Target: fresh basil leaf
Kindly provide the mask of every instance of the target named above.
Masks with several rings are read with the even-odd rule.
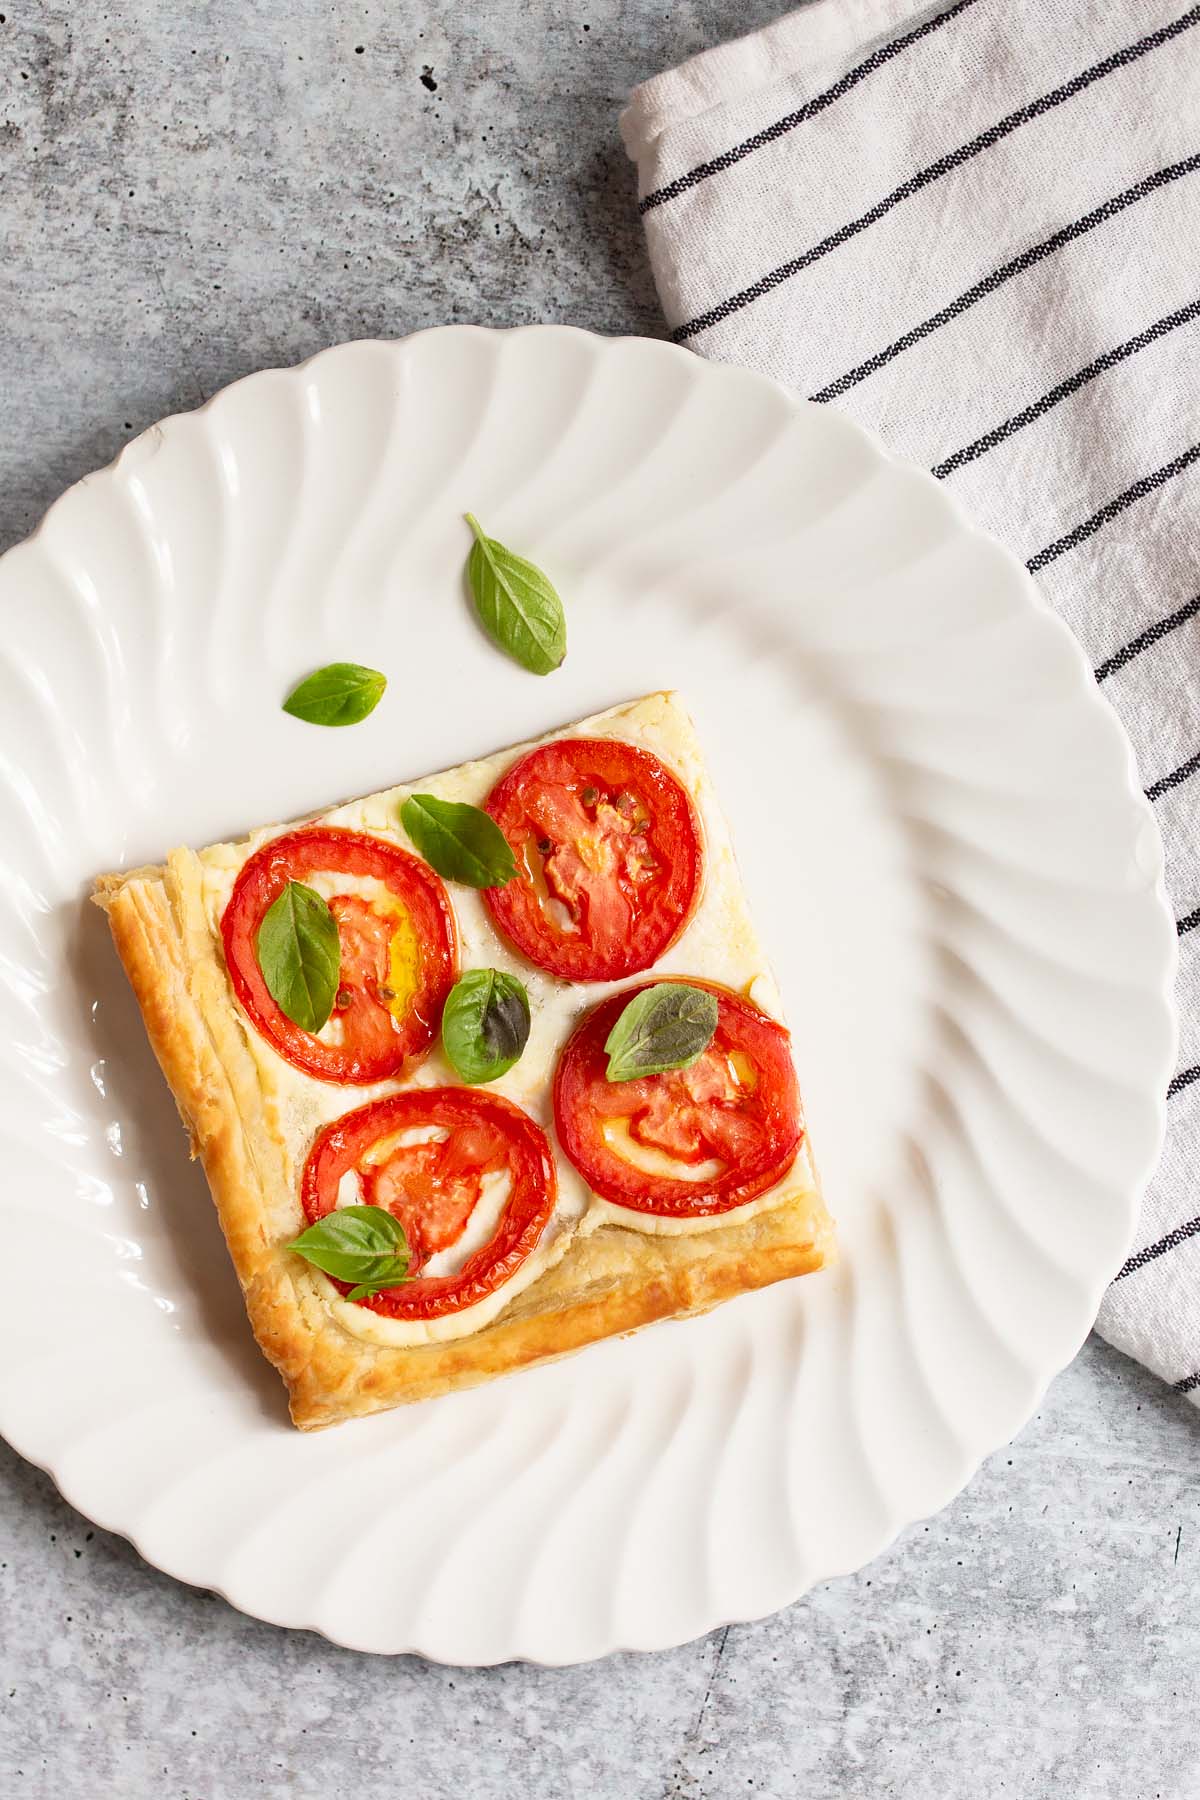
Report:
[[[492,969],[477,969],[464,975],[449,994],[442,1015],[442,1040],[447,1057],[461,1078],[471,1086],[489,1082],[506,1073],[520,1059],[530,1033],[530,1009],[526,989],[517,977]]]
[[[287,1247],[319,1269],[337,1279],[355,1284],[347,1298],[356,1301],[370,1294],[399,1285],[408,1278],[410,1256],[404,1228],[387,1210],[371,1205],[356,1205],[335,1209],[305,1231]]]
[[[414,794],[404,801],[400,809],[401,822],[417,850],[441,876],[478,888],[502,886],[518,874],[511,849],[501,830],[487,813],[469,804],[445,801],[428,794]]]
[[[711,1043],[718,1021],[718,1003],[713,993],[681,983],[664,982],[640,991],[625,1007],[610,1032],[604,1048],[608,1056],[607,1081],[620,1082],[691,1066]]]
[[[260,969],[271,997],[290,1020],[309,1033],[318,1033],[329,1018],[339,985],[340,945],[337,924],[325,900],[311,888],[290,880],[262,918],[257,935],[257,952]]]
[[[496,644],[522,666],[535,674],[546,675],[560,666],[566,653],[566,624],[561,600],[551,582],[539,568],[484,533],[473,514],[464,515],[476,538],[468,559],[467,576],[480,622]]]
[[[322,667],[298,684],[282,706],[285,712],[304,721],[325,726],[345,726],[359,722],[373,711],[384,693],[388,681],[382,673],[354,663],[336,662]]]

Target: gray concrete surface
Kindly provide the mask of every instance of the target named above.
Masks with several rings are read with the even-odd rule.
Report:
[[[503,1800],[588,1794],[594,1800],[755,1795],[824,1800],[991,1800],[1189,1800],[1200,1792],[1200,1415],[1104,1346],[1092,1341],[1014,1446],[994,1457],[955,1504],[857,1577],[832,1584],[770,1621],[732,1628],[673,1653],[566,1670],[454,1671],[407,1659],[371,1660],[251,1621],[145,1567],[123,1541],[93,1529],[59,1500],[50,1481],[0,1447],[0,1798],[234,1800],[257,1795]],[[301,0],[0,0],[0,282],[3,286],[0,545],[18,540],[65,484],[109,458],[127,436],[257,366],[296,360],[334,341],[462,318],[494,323],[565,319],[605,331],[660,331],[614,117],[638,78],[775,14],[777,0],[477,0],[459,5]]]

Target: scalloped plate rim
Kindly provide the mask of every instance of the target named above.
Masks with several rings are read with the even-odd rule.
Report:
[[[424,340],[455,335],[492,341],[556,336],[580,339],[600,354],[628,343],[653,346],[656,354],[687,366],[690,381],[715,379],[757,385],[796,409],[824,412],[757,371],[706,361],[670,342],[628,335],[610,337],[573,326],[531,324],[507,329],[473,324],[432,326],[400,338],[363,337],[328,346],[295,364],[276,365],[246,374],[218,389],[200,405],[167,415],[131,438],[108,464],[77,479],[54,501],[30,533],[4,553],[7,558],[35,547],[77,492],[109,480],[154,445],[212,411],[228,396],[272,378],[297,378],[348,350],[377,347],[387,353],[409,352]],[[293,1609],[258,1606],[212,1572],[186,1568],[186,1556],[161,1553],[152,1558],[141,1546],[137,1532],[102,1507],[94,1506],[57,1467],[63,1453],[38,1455],[19,1430],[5,1427],[4,1435],[19,1454],[52,1477],[66,1501],[98,1527],[124,1537],[148,1563],[187,1585],[216,1592],[235,1608],[280,1628],[312,1631],[345,1648],[370,1654],[419,1655],[454,1666],[494,1666],[513,1659],[548,1667],[573,1666],[623,1652],[649,1652],[673,1647],[682,1640],[669,1631],[640,1641],[606,1643],[583,1658],[555,1656],[540,1648],[517,1645],[505,1653],[460,1664],[413,1643],[384,1650],[337,1632],[299,1606]],[[974,524],[955,495],[925,471],[892,454],[874,433],[839,413],[839,426],[859,438],[881,462],[915,476],[952,511],[957,530],[998,551],[1032,611],[1072,653],[1079,702],[1122,747],[1127,795],[1158,835],[1157,818],[1139,783],[1133,749],[1118,717],[1094,683],[1093,672],[1079,644],[1014,554]],[[1156,993],[1165,1027],[1157,1069],[1146,1072],[1146,1098],[1153,1103],[1153,1124],[1140,1151],[1139,1172],[1126,1182],[1126,1250],[1136,1229],[1140,1198],[1158,1162],[1166,1129],[1166,1083],[1173,1070],[1178,1034],[1173,988],[1178,956],[1178,942],[1160,865],[1153,894],[1162,929],[1162,951]],[[1093,1268],[1087,1287],[1089,1314],[1072,1334],[1072,1347],[1056,1366],[1031,1378],[1001,1442],[1005,1442],[1029,1419],[1054,1376],[1070,1362],[1088,1335],[1103,1292],[1122,1259],[1119,1255],[1108,1268]],[[854,1557],[843,1565],[826,1569],[760,1611],[713,1618],[704,1631],[771,1616],[824,1581],[841,1578],[866,1565]],[[934,1512],[954,1499],[999,1443],[962,1456],[958,1475]],[[885,1553],[911,1524],[934,1514],[924,1512],[895,1518],[867,1561]]]

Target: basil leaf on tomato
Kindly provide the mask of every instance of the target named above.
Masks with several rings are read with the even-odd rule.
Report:
[[[445,801],[428,794],[413,794],[400,807],[401,823],[419,852],[440,876],[480,889],[501,886],[515,878],[517,871],[512,851],[503,833],[487,813],[469,804]]]
[[[325,1273],[353,1285],[347,1299],[356,1300],[399,1285],[407,1279],[410,1259],[405,1229],[391,1213],[377,1206],[357,1205],[334,1209],[286,1247]]]
[[[613,992],[582,1018],[559,1057],[554,1079],[554,1117],[559,1147],[590,1188],[604,1200],[631,1210],[674,1219],[711,1218],[750,1202],[778,1183],[793,1164],[804,1137],[804,1123],[789,1036],[784,1027],[739,993],[705,982],[718,1007],[718,1031],[711,1051],[685,1068],[659,1072],[646,1081],[610,1082],[605,1046],[638,989]],[[634,1144],[663,1158],[657,1169],[644,1158],[628,1160]]]
[[[455,1070],[469,1086],[493,1081],[513,1067],[524,1051],[530,1033],[530,1010],[527,992],[522,982],[514,976],[491,968],[468,971],[451,991],[443,1011],[442,1032],[444,1051]]]
[[[299,1197],[306,1218],[316,1224],[337,1212],[342,1183],[353,1171],[366,1201],[380,1201],[402,1219],[410,1248],[409,1280],[377,1297],[373,1310],[386,1317],[412,1321],[448,1317],[500,1290],[536,1247],[555,1208],[557,1192],[556,1160],[545,1133],[526,1112],[497,1093],[449,1085],[430,1088],[413,1087],[394,1092],[331,1121],[317,1134],[301,1175]],[[431,1274],[431,1258],[458,1241],[479,1203],[501,1178],[508,1191],[483,1243],[476,1243],[457,1272]]]
[[[699,1059],[714,1037],[718,1019],[718,1002],[712,993],[681,983],[663,982],[642,990],[622,1010],[605,1042],[608,1082],[622,1082],[687,1067]]]
[[[304,721],[324,726],[339,727],[360,722],[375,709],[387,686],[386,677],[380,672],[354,663],[335,662],[318,669],[297,685],[282,706],[285,712]]]
[[[565,614],[558,593],[543,571],[496,540],[486,535],[472,514],[464,515],[476,538],[468,559],[467,574],[479,621],[496,644],[523,667],[539,676],[559,668],[566,654]]]
[[[290,880],[264,915],[258,930],[256,945],[259,966],[271,997],[287,1018],[307,1032],[318,1033],[329,1018],[337,994],[340,966],[340,946],[337,924],[326,901],[309,886]]]

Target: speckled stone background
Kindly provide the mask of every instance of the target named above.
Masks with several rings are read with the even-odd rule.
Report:
[[[0,1800],[242,1800],[254,1796],[626,1800],[754,1795],[823,1800],[991,1800],[1193,1800],[1200,1788],[1200,1414],[1094,1340],[1013,1447],[995,1456],[953,1506],[858,1576],[832,1584],[780,1615],[653,1658],[618,1657],[583,1669],[456,1671],[409,1659],[372,1660],[251,1621],[147,1568],[123,1541],[93,1529],[59,1500],[50,1482],[0,1445]],[[777,0],[488,0],[352,5],[346,0],[0,0],[0,392],[0,545],[20,539],[60,490],[162,414],[193,405],[236,376],[358,335],[397,334],[444,320],[571,321],[603,331],[660,332],[615,115],[636,80],[777,13]]]

